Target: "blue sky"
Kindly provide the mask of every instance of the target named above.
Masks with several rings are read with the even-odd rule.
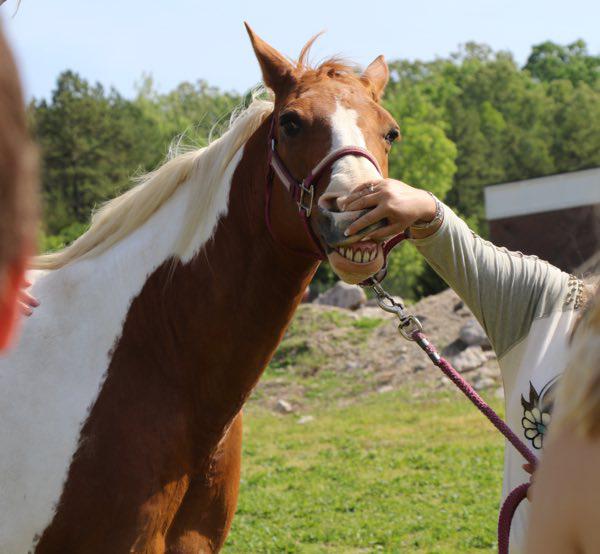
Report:
[[[247,19],[258,34],[286,54],[295,56],[310,35],[324,29],[328,32],[319,40],[314,51],[316,59],[339,53],[365,66],[381,52],[388,58],[429,59],[454,52],[459,44],[472,40],[489,43],[493,48],[511,50],[519,62],[524,62],[532,45],[548,39],[564,44],[583,37],[594,54],[600,52],[600,0],[518,0],[492,1],[484,0],[374,1],[364,0],[244,1],[238,0],[203,2],[199,0],[23,0],[15,17],[16,0],[8,0],[0,9],[5,28],[16,51],[28,96],[48,96],[58,73],[67,68],[76,70],[87,79],[114,86],[128,97],[134,93],[134,84],[144,72],[152,74],[160,90],[169,90],[181,81],[202,78],[223,89],[242,91],[257,83],[260,77],[242,22]]]

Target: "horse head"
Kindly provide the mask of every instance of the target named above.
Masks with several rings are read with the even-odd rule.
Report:
[[[360,75],[352,67],[333,58],[314,68],[307,66],[306,57],[315,37],[303,48],[297,62],[293,63],[259,37],[246,25],[265,83],[274,92],[274,109],[270,137],[275,155],[284,169],[276,172],[279,179],[289,188],[286,180],[303,185],[311,180],[307,189],[299,188],[301,198],[295,197],[305,218],[310,234],[303,232],[293,217],[280,218],[277,234],[299,249],[315,251],[314,241],[339,277],[348,283],[358,283],[377,273],[385,263],[381,241],[369,240],[367,236],[372,227],[353,237],[345,237],[344,230],[364,212],[341,212],[339,199],[349,194],[359,185],[386,177],[388,166],[387,159],[392,144],[399,136],[398,124],[382,106],[380,100],[389,77],[388,67],[382,56],[377,57]],[[289,214],[289,206],[295,204],[294,199],[287,197],[288,206],[279,208]],[[304,193],[310,197],[307,203]]]

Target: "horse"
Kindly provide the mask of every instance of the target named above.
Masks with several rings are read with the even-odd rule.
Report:
[[[243,405],[270,360],[322,258],[326,258],[339,277],[355,284],[379,272],[384,262],[382,243],[360,236],[360,241],[341,240],[349,214],[341,214],[336,200],[360,184],[387,176],[387,156],[399,126],[379,103],[390,73],[381,55],[361,73],[336,58],[312,68],[306,61],[314,36],[303,49],[296,63],[289,60],[246,27],[272,100],[256,98],[233,118],[227,131],[207,147],[179,154],[142,179],[136,186],[103,206],[93,217],[89,230],[65,250],[37,258],[32,292],[43,302],[25,325],[21,342],[0,364],[0,478],[0,553],[190,553],[220,551],[236,510],[240,475]]]

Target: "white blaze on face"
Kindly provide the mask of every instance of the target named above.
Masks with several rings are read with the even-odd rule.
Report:
[[[349,194],[356,187],[362,183],[381,179],[382,177],[372,163],[366,158],[354,156],[345,156],[333,163],[330,183],[319,202]],[[342,147],[356,146],[367,149],[363,133],[357,123],[358,115],[356,111],[342,106],[338,100],[335,110],[330,119],[332,136],[331,141],[331,152]]]

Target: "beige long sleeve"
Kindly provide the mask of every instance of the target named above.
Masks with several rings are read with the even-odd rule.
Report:
[[[439,229],[432,235],[423,239],[411,239],[413,243],[440,277],[465,301],[485,330],[499,358],[526,336],[533,321],[565,307],[565,296],[569,275],[534,256],[526,256],[519,252],[513,252],[498,247],[476,235],[450,208],[444,205],[444,220]]]

